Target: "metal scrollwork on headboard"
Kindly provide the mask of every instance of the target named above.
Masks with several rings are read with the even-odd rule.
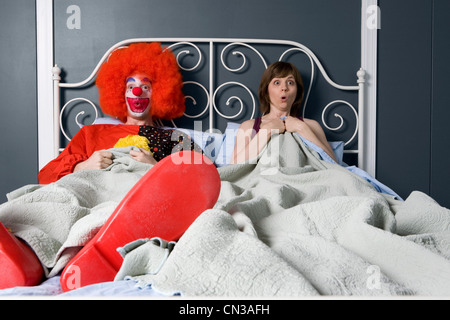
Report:
[[[259,51],[252,46],[249,45],[245,43],[239,42],[229,43],[222,51],[221,54],[221,60],[222,64],[228,71],[235,72],[241,71],[245,66],[247,62],[246,55],[240,51],[233,51],[232,54],[235,55],[242,57],[243,61],[242,65],[238,68],[233,69],[233,68],[228,67],[226,63],[225,64],[224,55],[225,53],[228,49],[229,48],[233,46],[243,46],[248,48],[254,51],[259,57],[263,63],[265,68],[269,67],[263,56]]]
[[[238,112],[232,116],[228,116],[220,112],[216,104],[216,96],[221,89],[227,86],[238,86],[242,88],[247,92],[251,99],[251,114],[250,118],[254,118],[256,111],[256,100],[251,90],[247,86],[240,82],[234,81],[229,81],[218,86],[213,95],[213,106],[215,111],[223,118],[230,120],[238,118],[242,114],[244,110],[244,103],[242,99],[236,95],[232,96],[226,101],[226,105],[229,106],[232,100],[236,100],[239,102],[240,108]],[[225,60],[225,57],[229,49],[234,46],[241,46],[246,47],[256,53],[261,60],[265,69],[268,67],[267,63],[262,54],[254,47],[248,44],[241,42],[234,42],[225,46],[222,50],[220,55],[221,65],[227,70],[232,73],[237,73],[242,71],[246,67],[247,63],[247,56],[241,51],[236,50],[232,51],[232,55],[242,57],[242,63],[239,67],[235,68],[228,66]]]
[[[349,102],[341,99],[330,102],[323,108],[320,121],[326,129],[335,132],[342,129],[346,120],[341,114],[335,111],[334,115],[340,123],[336,126],[330,125],[327,121],[327,115],[339,104],[349,107],[356,118],[355,130],[349,139],[345,140],[345,145],[350,145],[358,138],[358,150],[350,150],[346,152],[358,153],[362,147],[361,127],[363,114],[364,92],[364,72],[362,68],[357,74],[357,84],[352,86],[346,86],[335,83],[328,75],[318,58],[309,48],[297,42],[277,40],[243,39],[161,38],[139,38],[126,40],[118,43],[109,49],[104,55],[88,78],[78,83],[60,83],[60,70],[56,65],[53,71],[54,76],[55,92],[54,103],[58,121],[64,136],[70,141],[70,138],[62,127],[62,115],[67,107],[77,101],[87,102],[95,111],[96,120],[98,115],[96,104],[86,98],[78,98],[70,100],[60,110],[60,88],[80,88],[91,82],[95,77],[101,65],[113,51],[137,42],[159,42],[175,53],[177,63],[184,74],[195,74],[196,77],[185,79],[184,86],[187,101],[192,106],[184,112],[187,119],[200,119],[208,116],[209,130],[215,130],[215,116],[227,120],[239,121],[243,115],[255,118],[257,110],[257,101],[253,93],[258,90],[240,81],[232,80],[226,80],[216,85],[216,81],[221,67],[226,72],[237,75],[246,72],[250,65],[249,54],[256,54],[259,75],[268,65],[266,58],[262,53],[260,46],[278,46],[283,50],[278,60],[283,61],[288,60],[292,54],[300,53],[306,55],[311,66],[310,77],[305,94],[303,109],[303,116],[307,108],[317,69],[328,84],[337,89],[347,91],[354,91],[358,93],[358,109]],[[208,70],[207,79],[198,79],[198,73],[205,65]],[[232,90],[229,97],[224,99],[221,97],[232,87],[240,92],[244,93],[245,97],[236,94]],[[230,107],[238,104],[238,109],[230,115],[222,111],[225,107]],[[236,57],[238,62],[235,67],[228,63],[228,57]],[[208,55],[204,58],[202,51],[204,47],[208,48]],[[84,111],[77,113],[75,121],[80,125],[79,117]],[[194,60],[190,63],[185,63],[186,59]],[[216,60],[216,50],[220,51]],[[196,96],[190,88],[195,89]],[[220,96],[222,102],[218,102]]]
[[[197,58],[197,62],[194,66],[190,67],[186,67],[182,62],[182,56],[192,55],[190,50],[188,49],[183,50],[177,53],[176,57],[178,65],[180,69],[186,72],[191,72],[197,70],[201,64],[203,59],[202,53],[199,47],[191,42],[181,41],[168,46],[167,48],[173,50],[173,48],[180,46],[188,46],[192,48],[196,51]],[[204,85],[197,81],[185,81],[183,82],[185,89],[187,85],[194,85],[201,88],[207,98],[207,102],[205,106],[201,111],[196,114],[191,114],[187,112],[184,113],[184,116],[190,119],[197,119],[202,117],[207,113],[210,102],[210,97],[208,91]],[[185,98],[192,101],[192,104],[197,107],[198,103],[194,95],[186,94]],[[176,128],[176,124],[171,120],[172,125]]]
[[[335,127],[330,127],[325,119],[325,116],[327,112],[330,107],[336,104],[343,104],[349,107],[353,112],[355,116],[356,122],[355,129],[350,139],[345,142],[345,146],[351,143],[355,138],[357,134],[358,130],[359,124],[358,114],[354,106],[348,102],[343,100],[336,100],[331,102],[326,106],[325,107],[322,112],[322,122],[323,124],[328,130],[333,131],[337,131],[341,129],[343,127],[344,123],[344,118],[338,113],[334,113],[334,116],[340,120],[340,122],[339,126]]]
[[[95,118],[93,122],[94,124],[97,119],[98,119],[99,113],[97,107],[93,102],[88,99],[82,98],[74,98],[67,102],[62,108],[60,112],[60,114],[59,121],[61,130],[63,134],[68,141],[72,140],[71,139],[68,135],[64,129],[63,122],[63,115],[66,108],[72,103],[78,101],[82,101],[88,103],[93,109],[95,113]],[[80,116],[85,114],[85,111],[80,111],[75,117],[75,121],[78,127],[82,128],[81,127],[86,124],[80,122],[79,119]]]

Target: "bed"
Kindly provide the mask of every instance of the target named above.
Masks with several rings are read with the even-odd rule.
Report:
[[[102,115],[95,102],[85,98],[75,98],[62,102],[67,95],[63,91],[87,86],[92,83],[99,68],[113,50],[137,42],[160,42],[174,52],[183,74],[187,107],[185,117],[169,122],[161,122],[160,126],[177,128],[189,134],[218,168],[222,181],[222,191],[216,206],[199,217],[175,245],[159,238],[139,239],[122,248],[124,263],[115,281],[87,286],[63,294],[57,273],[38,286],[7,289],[0,291],[1,296],[28,295],[72,297],[77,296],[201,297],[210,296],[260,297],[349,296],[391,296],[414,295],[447,296],[450,292],[450,211],[420,192],[413,192],[405,201],[364,169],[365,157],[372,157],[365,145],[365,69],[353,70],[355,82],[350,85],[336,84],[314,52],[300,43],[286,40],[232,39],[146,38],[125,40],[114,45],[106,52],[88,78],[78,83],[63,83],[59,65],[53,68],[54,93],[53,114],[54,119],[53,158],[60,152],[78,129],[85,125],[108,123],[121,125],[118,121]],[[255,162],[229,166],[237,129],[241,122],[258,116],[256,90],[259,79],[245,73],[254,68],[259,76],[270,63],[278,60],[290,61],[294,59],[305,76],[306,94],[303,110],[305,117],[313,116],[323,125],[339,163],[329,158],[324,151],[298,135],[281,135],[272,142],[280,152],[270,152],[269,146]],[[312,103],[311,93],[319,78],[328,84],[336,97],[320,106]],[[81,105],[83,110],[70,110]]]

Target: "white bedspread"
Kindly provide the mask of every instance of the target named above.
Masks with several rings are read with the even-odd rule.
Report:
[[[403,202],[377,192],[370,183],[340,166],[324,162],[296,136],[287,133],[273,138],[267,149],[255,161],[219,168],[222,181],[221,193],[215,208],[204,212],[191,226],[174,247],[161,240],[145,240],[132,243],[122,251],[126,259],[116,279],[130,279],[138,281],[140,287],[151,286],[155,294],[171,295],[179,293],[186,296],[291,297],[318,295],[402,295],[407,294],[441,296],[450,296],[450,210],[443,208],[423,193],[414,192]],[[83,172],[67,176],[57,183],[46,186],[27,186],[10,194],[8,202],[0,206],[0,220],[31,245],[43,263],[48,277],[57,275],[78,250],[89,241],[103,224],[126,193],[151,166],[134,161],[127,154],[129,149],[113,149],[116,156],[115,162],[109,169]]]
[[[153,289],[165,294],[181,293],[186,296],[209,296],[290,297],[317,295],[349,295],[368,296],[413,294],[418,295],[450,296],[450,210],[441,207],[425,194],[414,192],[404,203],[375,191],[369,183],[340,166],[324,162],[307,148],[299,138],[288,133],[275,137],[256,163],[249,163],[220,168],[222,183],[221,195],[215,208],[202,214],[193,224],[170,252],[163,246],[155,245],[153,241],[142,242],[125,255],[125,262],[116,280],[130,278],[139,281],[139,286],[151,285]]]
[[[141,163],[134,160],[129,156],[129,152],[132,147],[110,149],[114,155],[114,164],[104,170],[91,170],[78,172],[66,176],[55,183],[47,185],[27,185],[7,195],[9,201],[0,206],[0,221],[6,226],[12,229],[15,235],[23,239],[31,246],[38,256],[44,267],[47,278],[57,275],[77,252],[92,238],[106,221],[118,204],[138,180],[150,169],[151,165]]]

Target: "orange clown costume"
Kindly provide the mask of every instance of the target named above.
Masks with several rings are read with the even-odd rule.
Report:
[[[126,125],[113,125],[104,124],[96,125],[84,126],[74,137],[69,144],[56,159],[47,164],[39,173],[39,184],[46,184],[54,182],[66,175],[74,172],[74,167],[79,163],[86,160],[96,151],[116,147],[132,145],[139,147],[134,141],[136,136],[144,138],[148,142],[148,146],[143,146],[152,153],[155,160],[159,161],[174,152],[185,150],[194,150],[201,153],[200,147],[193,142],[185,134],[178,131],[174,134],[175,130],[166,129],[162,129],[150,126]]]
[[[182,91],[183,81],[175,57],[170,50],[162,49],[160,43],[135,43],[126,48],[116,49],[102,66],[97,76],[96,84],[98,88],[100,105],[103,112],[125,123],[129,118],[129,114],[137,111],[134,104],[149,98],[147,110],[150,114],[145,116],[151,120],[155,119],[170,120],[182,116],[185,110],[185,98]],[[39,174],[39,184],[53,183],[65,175],[73,172],[77,164],[88,159],[96,151],[114,147],[118,140],[129,135],[145,135],[147,128],[135,124],[123,126],[105,125],[84,126],[71,141],[67,147],[60,155],[41,170]],[[149,83],[143,83],[151,88],[150,97],[140,98],[146,94],[140,86],[129,87],[133,74],[145,74],[145,78]],[[159,144],[158,140],[152,143]],[[175,147],[174,143],[170,147]]]
[[[181,75],[174,55],[170,50],[162,48],[159,43],[137,43],[114,51],[100,69],[96,81],[99,92],[99,102],[103,112],[122,121],[124,125],[90,125],[82,128],[58,157],[46,165],[39,173],[39,185],[0,206],[0,289],[40,283],[54,266],[51,273],[59,272],[62,264],[61,285],[64,291],[99,282],[113,280],[121,265],[122,258],[116,249],[140,238],[158,237],[175,242],[202,212],[213,207],[218,198],[220,190],[220,177],[213,163],[199,152],[187,136],[179,135],[173,140],[174,131],[155,127],[153,121],[157,119],[169,120],[183,115],[185,109]],[[87,209],[84,205],[85,199],[80,194],[90,197],[102,191],[101,199],[110,201],[109,197],[114,197],[118,204],[104,224],[88,241],[82,248],[66,247],[62,245],[77,220],[73,217],[84,216]],[[113,165],[112,153],[104,155],[105,161],[99,166],[93,159],[96,153],[120,146],[129,145],[130,141],[142,151],[129,150],[130,156],[139,162],[150,164],[135,184],[116,192],[117,185],[126,172],[121,174],[99,170]],[[98,185],[98,181],[87,181],[77,186],[77,180],[71,180],[72,172],[74,177],[90,178],[90,174],[108,174],[119,181],[106,185]],[[52,204],[52,210],[41,210],[61,191],[70,192],[70,204],[63,201]],[[75,286],[71,285],[74,269],[82,275]],[[52,248],[49,258],[37,253],[43,248]],[[57,215],[56,219],[39,220],[51,214]],[[58,208],[71,207],[67,212],[57,212]],[[43,226],[41,230],[32,223]],[[62,262],[57,259],[65,255]],[[81,170],[83,175],[75,175]],[[70,218],[65,221],[64,214]]]

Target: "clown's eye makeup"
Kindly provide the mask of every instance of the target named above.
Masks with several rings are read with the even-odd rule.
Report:
[[[142,90],[147,91],[151,88],[150,87],[149,85],[142,85],[141,88]]]

